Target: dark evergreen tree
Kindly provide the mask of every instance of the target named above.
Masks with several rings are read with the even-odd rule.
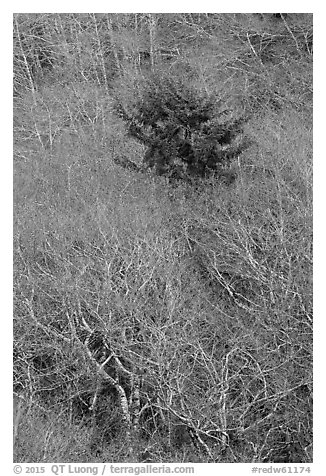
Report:
[[[121,117],[126,121],[129,134],[148,147],[144,157],[143,166],[154,170],[156,174],[177,178],[204,177],[213,172],[221,172],[224,165],[247,147],[248,143],[243,136],[243,125],[246,119],[244,116],[234,117],[215,96],[205,95],[186,85],[183,81],[168,76],[153,74],[144,84],[138,99],[133,105],[124,105],[118,100],[117,109]]]

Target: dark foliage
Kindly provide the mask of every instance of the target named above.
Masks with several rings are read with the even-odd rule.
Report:
[[[214,96],[204,95],[192,88],[185,85],[183,81],[167,76],[154,74],[145,83],[139,98],[132,107],[128,109],[118,102],[117,109],[120,115],[127,122],[129,135],[143,143],[147,148],[143,162],[144,168],[153,169],[156,174],[177,178],[204,177],[214,172],[223,174],[223,167],[248,146],[248,142],[243,136],[243,125],[246,120],[246,116],[234,117],[224,106],[223,102]]]

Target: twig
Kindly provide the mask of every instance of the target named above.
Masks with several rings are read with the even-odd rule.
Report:
[[[288,32],[289,32],[295,43],[297,51],[298,51],[301,57],[302,54],[299,45],[296,38],[293,33],[288,24],[283,14],[281,12],[280,15],[285,26]]]

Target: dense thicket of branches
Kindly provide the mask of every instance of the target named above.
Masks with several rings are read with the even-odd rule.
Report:
[[[311,122],[312,100],[312,16],[308,14],[53,14],[14,14],[14,329],[15,457],[16,461],[215,462],[310,462],[312,457],[312,273]]]
[[[36,88],[47,80],[65,82],[69,79],[75,81],[92,81],[110,90],[114,78],[120,80],[127,75],[145,74],[149,70],[166,68],[211,93],[216,90],[228,93],[227,98],[236,97],[251,108],[272,106],[277,108],[290,103],[301,108],[311,94],[311,69],[306,67],[312,59],[312,16],[305,14],[161,14],[31,14],[14,16],[14,87],[17,94],[23,88]]]

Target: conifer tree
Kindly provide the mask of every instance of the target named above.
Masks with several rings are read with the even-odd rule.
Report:
[[[205,95],[185,84],[182,80],[163,75],[153,74],[145,81],[139,97],[133,105],[123,105],[120,101],[116,107],[121,117],[126,121],[129,135],[137,139],[147,147],[143,162],[143,167],[151,169],[157,174],[182,179],[194,177],[205,177],[211,173],[222,171],[224,165],[230,162],[232,158],[243,151],[248,145],[246,140],[243,136],[243,125],[246,119],[244,116],[232,117],[231,112],[225,108],[222,101],[213,96]]]

